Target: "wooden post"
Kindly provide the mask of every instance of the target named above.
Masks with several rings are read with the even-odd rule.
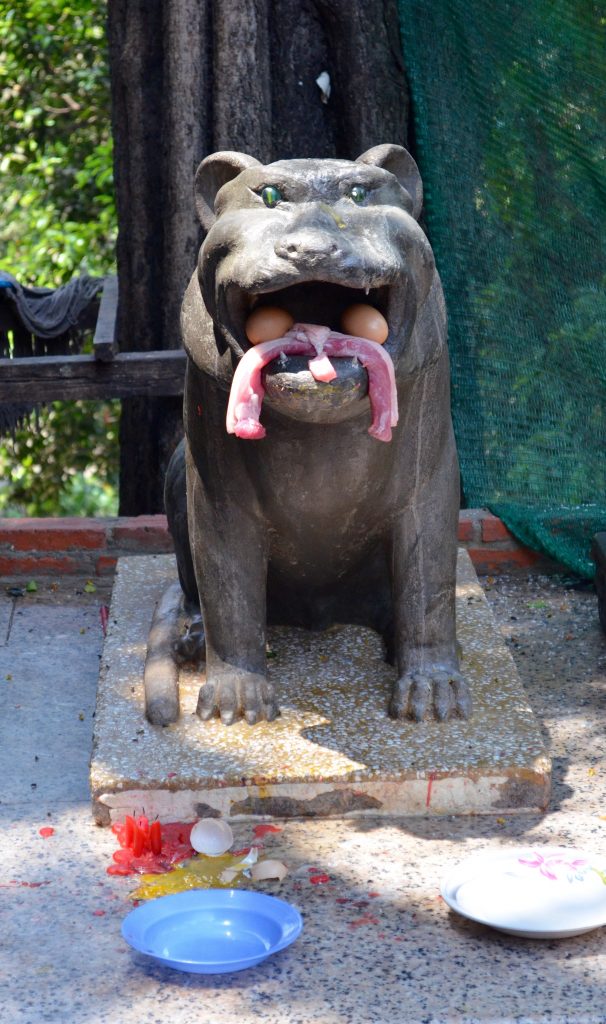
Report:
[[[179,309],[201,239],[194,213],[192,185],[196,166],[204,156],[218,149],[241,150],[263,160],[306,156],[354,158],[372,146],[386,141],[407,145],[408,102],[395,0],[108,0],[108,22],[119,237],[117,254],[120,296],[117,330],[120,351],[179,348]],[[163,472],[180,432],[180,407],[175,399],[132,398],[122,403],[120,512],[127,515],[161,511]],[[315,81],[323,71],[330,75],[331,93],[327,103]]]

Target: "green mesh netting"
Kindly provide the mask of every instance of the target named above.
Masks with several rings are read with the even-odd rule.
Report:
[[[606,8],[597,0],[527,0],[515,2],[476,0],[399,0],[405,58],[413,101],[416,148],[426,190],[426,222],[446,292],[453,382],[453,408],[466,506],[489,506],[523,542],[552,556],[583,576],[594,575],[589,553],[591,535],[606,526],[606,413],[604,405],[606,366]]]

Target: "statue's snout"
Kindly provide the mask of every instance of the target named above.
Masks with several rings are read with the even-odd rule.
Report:
[[[324,231],[309,229],[302,229],[279,240],[275,243],[274,250],[277,256],[283,259],[295,262],[317,263],[338,255],[340,251],[340,247],[336,241],[327,237]]]

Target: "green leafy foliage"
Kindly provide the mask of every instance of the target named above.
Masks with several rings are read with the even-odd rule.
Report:
[[[112,183],[112,150],[109,110],[109,87],[105,38],[105,3],[95,0],[79,0],[67,5],[52,0],[31,0],[17,4],[0,3],[0,180],[5,214],[0,225],[0,250],[3,266],[17,268],[22,281],[54,287],[80,272],[104,274],[113,267],[116,223]]]
[[[29,427],[18,430],[0,451],[0,514],[7,516],[90,515],[114,515],[116,511],[116,483],[113,471],[119,460],[118,413],[115,403],[97,403],[80,401],[71,403],[55,402],[48,408],[32,416]]]
[[[0,204],[4,214],[0,222],[0,266],[23,282],[55,288],[81,272],[101,276],[114,271],[116,229],[109,102],[109,82],[105,35],[106,3],[101,0],[74,0],[70,3],[36,0],[6,3],[0,0]],[[43,410],[11,440],[0,444],[0,513],[6,515],[115,514],[116,508],[119,403],[76,403],[57,403]]]

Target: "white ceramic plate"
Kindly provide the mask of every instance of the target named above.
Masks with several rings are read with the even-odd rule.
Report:
[[[585,933],[606,924],[606,856],[599,856],[580,849],[567,847],[539,847],[519,847],[486,852],[469,858],[457,866],[444,880],[441,891],[444,899],[451,908],[467,918],[493,927],[510,934],[533,938],[562,938]]]

